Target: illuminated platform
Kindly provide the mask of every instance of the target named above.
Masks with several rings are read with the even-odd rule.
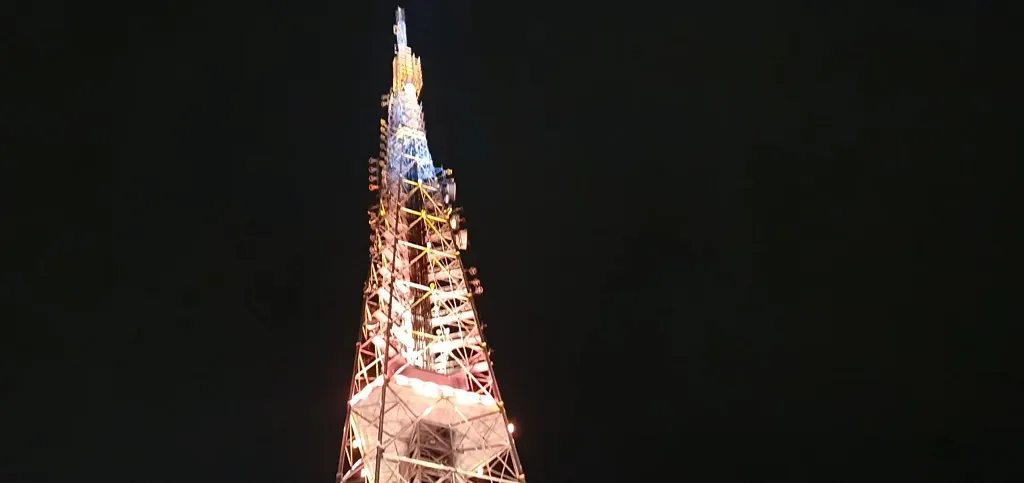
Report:
[[[500,408],[494,399],[487,396],[399,374],[392,376],[385,395],[383,378],[378,378],[350,400],[353,430],[359,445],[364,450],[363,465],[368,474],[375,474],[378,442],[384,452],[380,472],[380,482],[405,482],[410,465],[441,471],[454,471],[466,477],[480,478],[484,466],[510,447],[510,436]],[[426,455],[412,454],[411,448],[422,449],[424,431],[428,434],[435,450]],[[377,441],[382,403],[384,407],[383,441]],[[492,481],[516,481],[495,479]],[[418,444],[409,444],[416,439]]]

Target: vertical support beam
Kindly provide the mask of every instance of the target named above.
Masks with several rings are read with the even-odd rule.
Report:
[[[498,403],[499,408],[502,415],[504,427],[508,427],[509,422],[503,399],[501,395],[493,364],[490,358],[490,350],[485,337],[482,326],[478,332],[483,348],[483,354],[490,373],[492,390]],[[514,469],[517,473],[516,478],[522,480],[526,480],[523,476],[523,467],[518,452],[513,435],[509,434],[510,449],[513,459]],[[474,297],[470,296],[470,302],[474,313],[479,314]]]
[[[396,296],[395,291],[397,252],[399,244],[397,239],[398,229],[397,216],[401,216],[397,207],[392,206],[393,211],[396,215],[396,223],[394,228],[396,232],[393,244],[391,275],[389,290],[386,334],[384,347],[383,370],[379,377],[383,378],[377,438],[375,473],[374,483],[380,482],[380,472],[383,459],[383,448],[382,443],[384,435],[383,429],[389,378],[388,371],[392,352],[391,343],[392,327],[394,323],[393,312],[394,300]],[[395,198],[400,198],[400,194],[393,195],[392,203],[397,204]],[[401,190],[403,186],[399,184],[397,190]]]
[[[347,453],[351,451],[350,444],[351,418],[349,412],[349,399],[346,399],[346,404],[345,419],[343,427],[343,432],[342,445],[336,477],[336,483],[340,483],[345,471],[345,464],[348,457]],[[355,392],[356,382],[359,366],[361,344],[356,341],[353,365],[353,375],[350,383],[349,398]],[[350,465],[353,462],[349,461]]]

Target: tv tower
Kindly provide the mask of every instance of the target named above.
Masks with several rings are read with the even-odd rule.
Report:
[[[404,10],[396,11],[396,43],[391,91],[380,99],[389,114],[380,121],[380,156],[369,160],[369,190],[380,195],[368,214],[371,232],[370,268],[365,287],[361,333],[356,353],[336,482],[409,483],[442,482],[525,482],[512,434],[515,428],[508,421],[473,297],[484,292],[473,268],[463,266],[460,253],[469,243],[463,217],[455,203],[456,187],[451,171],[434,165],[428,148],[419,95],[423,84],[420,60],[408,46]]]

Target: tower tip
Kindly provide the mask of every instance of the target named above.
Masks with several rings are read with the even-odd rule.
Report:
[[[406,25],[404,9],[400,7],[396,7],[396,19],[395,32],[397,39],[398,46],[403,47],[407,46]]]
[[[396,22],[393,28],[396,39],[395,58],[393,62],[393,92],[403,92],[408,84],[412,84],[417,96],[422,88],[422,76],[419,59],[414,56],[407,43],[407,29],[404,9],[396,7]]]

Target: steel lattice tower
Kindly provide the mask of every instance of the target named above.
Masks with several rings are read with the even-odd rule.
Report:
[[[397,38],[391,91],[382,98],[382,107],[388,107],[388,120],[381,119],[381,157],[370,159],[370,190],[379,194],[378,202],[370,209],[371,242],[369,275],[365,286],[362,328],[357,348],[337,478],[337,482],[521,482],[525,479],[504,408],[473,298],[483,292],[474,268],[464,268],[459,251],[467,248],[467,235],[459,208],[454,205],[456,191],[451,171],[434,166],[428,148],[419,94],[422,88],[421,64],[407,44],[404,11],[397,9],[394,31]]]

